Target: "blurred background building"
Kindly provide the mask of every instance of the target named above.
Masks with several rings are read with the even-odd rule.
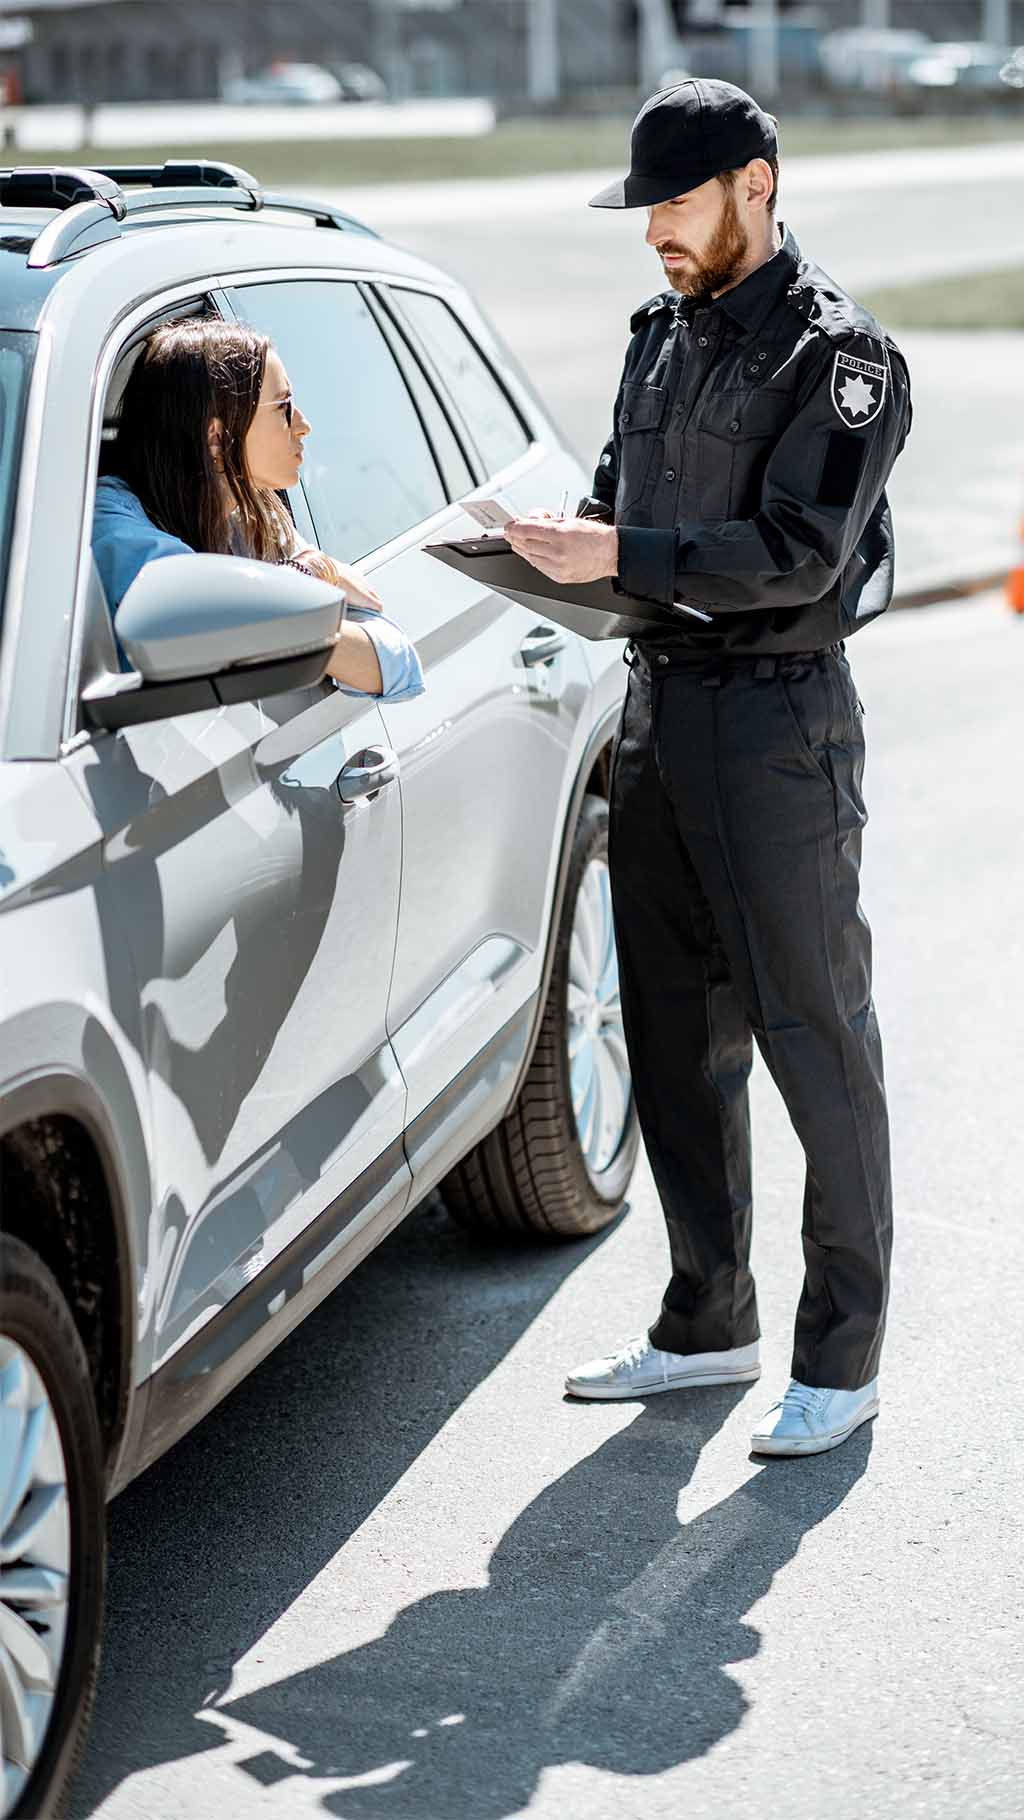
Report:
[[[611,0],[161,0],[0,0],[0,73],[10,101],[53,103],[216,98],[302,102],[492,95],[510,107],[623,106],[678,70],[720,75],[812,107],[849,93],[929,106],[933,98],[1007,101],[1007,87],[998,83],[997,60],[1024,39],[1024,0]]]

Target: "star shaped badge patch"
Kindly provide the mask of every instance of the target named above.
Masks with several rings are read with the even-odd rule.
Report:
[[[842,352],[836,354],[832,373],[831,390],[833,402],[843,423],[849,427],[861,428],[871,423],[880,413],[885,401],[886,367]]]

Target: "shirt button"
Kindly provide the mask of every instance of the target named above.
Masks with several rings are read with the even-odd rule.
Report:
[[[741,426],[739,420],[733,419],[730,424],[730,429],[733,433],[738,432]]]
[[[701,335],[698,339],[698,347],[705,348],[708,344],[708,336]]]
[[[622,417],[621,419],[623,423],[628,423],[631,419],[631,414],[628,410],[622,412]]]
[[[659,654],[657,660],[660,665],[667,665],[669,662],[669,658],[667,654]]]
[[[768,356],[767,351],[758,351],[757,360],[762,362],[767,359]]]
[[[675,480],[676,476],[676,470],[669,468],[665,473],[665,480],[671,482]]]

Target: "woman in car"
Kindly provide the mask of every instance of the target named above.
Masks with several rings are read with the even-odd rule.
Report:
[[[247,326],[200,316],[163,324],[147,338],[123,390],[116,441],[106,452],[96,498],[91,547],[112,614],[145,563],[164,556],[198,552],[228,553],[297,566],[344,588],[349,607],[327,670],[344,693],[378,695],[395,702],[423,692],[422,671],[415,648],[395,622],[383,616],[379,597],[359,571],[304,543],[277,493],[297,483],[310,424],[293,401],[283,363],[266,336]]]

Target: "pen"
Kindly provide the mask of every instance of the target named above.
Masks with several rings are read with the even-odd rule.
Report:
[[[558,516],[561,520],[565,518],[569,492],[568,488],[564,488],[562,493],[561,498]]]

